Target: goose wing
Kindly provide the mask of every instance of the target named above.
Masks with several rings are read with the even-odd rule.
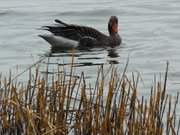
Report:
[[[44,30],[45,29],[51,32],[52,33],[57,36],[61,36],[67,38],[78,41],[82,38],[85,37],[90,37],[94,38],[98,40],[101,40],[103,38],[107,38],[108,36],[93,28],[85,26],[81,26],[72,24],[68,24],[63,22],[59,20],[55,20],[55,22],[59,25],[53,26],[44,26]]]

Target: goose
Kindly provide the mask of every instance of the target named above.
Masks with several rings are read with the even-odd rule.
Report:
[[[85,26],[76,25],[72,24],[68,24],[57,19],[55,21],[57,24],[54,26],[43,26],[42,29],[45,30],[49,31],[51,34],[38,35],[50,44],[52,48],[81,48],[104,47],[112,47],[112,48],[120,45],[121,43],[121,38],[119,34],[118,33],[118,18],[115,16],[111,16],[108,23],[108,29],[109,35],[106,35],[99,31],[91,27]]]

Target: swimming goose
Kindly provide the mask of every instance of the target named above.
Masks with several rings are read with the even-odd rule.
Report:
[[[55,20],[55,22],[58,24],[55,26],[43,26],[42,28],[52,33],[53,34],[47,35],[38,35],[52,45],[52,49],[53,47],[64,48],[75,48],[80,47],[80,48],[102,47],[106,46],[110,47],[114,47],[120,45],[121,43],[121,38],[119,34],[118,33],[118,18],[115,16],[111,16],[108,23],[108,27],[109,35],[106,35],[95,29],[90,27],[85,26],[81,26],[72,24],[68,24],[63,22],[59,20]]]

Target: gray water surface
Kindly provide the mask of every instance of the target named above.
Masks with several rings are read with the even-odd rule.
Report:
[[[76,62],[81,64],[76,71],[85,71],[91,78],[96,77],[96,73],[97,65],[104,64],[109,67],[110,63],[115,63],[122,70],[129,56],[129,63],[128,72],[134,71],[133,72],[139,71],[141,74],[144,81],[144,87],[148,87],[152,84],[154,75],[158,75],[164,72],[166,67],[166,61],[170,62],[168,81],[169,93],[175,93],[180,90],[180,12],[180,0],[141,0],[137,1],[133,0],[102,0],[97,2],[96,0],[69,0],[71,1],[63,0],[60,1],[56,0],[45,0],[41,1],[33,0],[0,0],[0,26],[1,30],[0,35],[0,72],[8,73],[10,69],[19,69],[20,71],[25,69],[30,65],[37,61],[40,57],[50,53],[51,49],[49,44],[37,36],[39,34],[46,33],[37,29],[44,25],[50,25],[54,23],[53,20],[58,19],[62,20],[68,23],[90,26],[95,28],[107,34],[107,21],[111,15],[116,15],[119,19],[119,31],[123,41],[121,47],[115,50],[116,57],[113,58],[108,55],[109,54],[107,50],[100,49],[88,52],[77,52],[77,57],[75,57]],[[65,53],[55,53],[57,54],[52,54],[51,61],[61,63],[70,63],[72,58]],[[144,93],[149,93],[146,91],[141,91]]]

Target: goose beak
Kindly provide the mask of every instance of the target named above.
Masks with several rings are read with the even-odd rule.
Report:
[[[115,22],[112,26],[112,32],[114,33],[118,33],[118,24],[116,23]]]

